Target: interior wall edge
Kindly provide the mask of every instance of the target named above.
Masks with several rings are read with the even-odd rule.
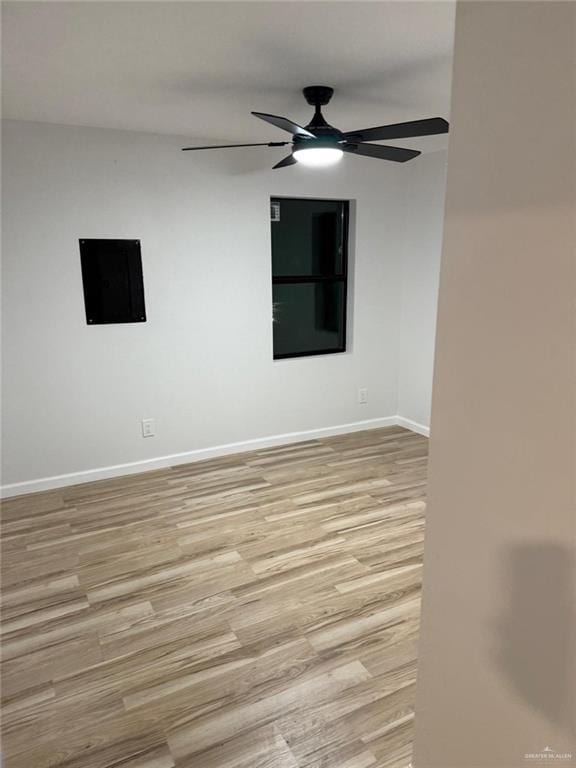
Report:
[[[417,422],[411,419],[398,415],[396,419],[395,425],[403,427],[411,431],[422,435],[428,437],[430,436],[430,427],[423,424]]]
[[[188,452],[169,455],[122,464],[85,470],[66,474],[35,479],[0,486],[0,498],[6,498],[61,488],[84,483],[141,473],[209,459],[227,455],[283,445],[360,431],[396,426],[400,426],[421,434],[428,435],[427,427],[395,415],[327,427],[251,439],[244,441],[193,450]]]

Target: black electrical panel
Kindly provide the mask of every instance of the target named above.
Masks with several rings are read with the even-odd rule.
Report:
[[[80,250],[86,317],[87,323],[91,325],[121,323],[146,322],[146,317],[140,244],[140,240],[100,239],[80,239]]]

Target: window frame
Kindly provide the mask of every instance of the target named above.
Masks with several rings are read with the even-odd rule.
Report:
[[[343,200],[339,198],[300,197],[288,196],[279,196],[275,195],[270,197],[270,206],[274,201],[295,200],[309,202],[326,202],[337,203],[342,206],[342,273],[328,276],[324,275],[299,275],[275,276],[273,272],[272,243],[272,237],[270,250],[271,254],[272,286],[279,284],[304,284],[309,283],[313,284],[337,282],[343,284],[342,307],[343,312],[342,325],[342,346],[310,351],[287,353],[275,353],[273,340],[273,360],[278,360],[330,354],[340,354],[347,351],[348,282],[348,268],[350,217],[350,200]]]

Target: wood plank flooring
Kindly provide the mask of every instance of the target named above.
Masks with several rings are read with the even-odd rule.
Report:
[[[2,731],[5,768],[403,768],[410,763],[422,558],[427,438],[395,427],[307,442],[7,500],[3,505]]]

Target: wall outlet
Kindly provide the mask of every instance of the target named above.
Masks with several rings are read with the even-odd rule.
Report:
[[[154,419],[143,419],[141,422],[142,433],[142,437],[150,437],[155,436],[155,424]]]
[[[368,401],[368,392],[367,388],[359,388],[358,391],[358,403],[361,404],[366,404]]]

